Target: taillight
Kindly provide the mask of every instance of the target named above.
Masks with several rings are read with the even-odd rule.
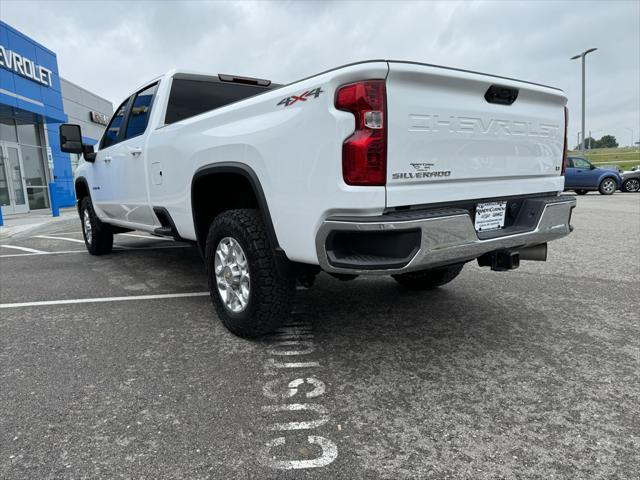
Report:
[[[340,86],[336,92],[335,103],[336,108],[353,113],[355,117],[355,131],[342,145],[343,178],[346,184],[360,186],[384,186],[386,182],[387,144],[386,119],[386,89],[384,80],[368,80]]]
[[[564,140],[563,157],[562,162],[561,175],[563,176],[565,175],[567,159],[568,151],[568,136],[567,138],[568,132],[567,133],[568,125],[568,109],[565,105],[564,110]]]

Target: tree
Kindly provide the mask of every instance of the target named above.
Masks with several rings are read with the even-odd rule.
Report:
[[[593,148],[597,148],[598,140],[595,139],[591,137],[586,137],[585,142],[585,148],[588,149]]]
[[[597,146],[592,148],[616,148],[618,147],[618,143],[616,140],[615,136],[611,135],[604,135],[601,139],[597,141]]]

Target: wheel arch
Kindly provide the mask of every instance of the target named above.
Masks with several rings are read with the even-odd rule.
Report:
[[[605,179],[611,178],[616,184],[619,189],[622,183],[618,177],[610,172],[606,172],[608,173],[604,173],[599,177],[598,182],[598,188]]]
[[[204,253],[208,228],[215,215],[233,208],[246,208],[254,203],[260,214],[265,224],[270,242],[275,253],[285,255],[278,242],[266,197],[258,177],[254,170],[246,164],[235,162],[223,162],[202,166],[196,171],[192,179],[191,188],[191,207],[197,243],[201,253]],[[244,198],[242,204],[228,208],[224,204],[219,208],[207,209],[198,204],[203,196],[215,196],[215,194],[202,192],[205,187],[231,178],[244,182],[250,188],[253,198]]]
[[[84,197],[88,197],[91,199],[90,191],[89,187],[88,182],[85,177],[77,177],[74,183],[74,192],[75,190],[77,208],[79,209],[81,201]]]

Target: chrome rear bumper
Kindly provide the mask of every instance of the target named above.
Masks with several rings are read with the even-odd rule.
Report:
[[[571,211],[577,205],[573,196],[554,196],[527,200],[530,210],[519,223],[509,228],[479,237],[475,230],[472,216],[468,210],[457,208],[403,212],[373,217],[350,218],[346,217],[330,217],[325,220],[319,230],[316,239],[316,248],[320,267],[327,272],[349,274],[392,274],[427,269],[472,260],[490,252],[528,247],[558,239],[569,234],[572,230],[570,223]],[[331,239],[343,232],[359,234],[366,240],[367,233],[379,239],[389,233],[389,242],[394,242],[394,233],[418,231],[415,235],[416,246],[404,257],[389,262],[377,261],[375,257],[357,254],[340,258],[331,250]]]

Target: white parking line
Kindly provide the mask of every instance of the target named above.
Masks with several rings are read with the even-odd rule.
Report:
[[[0,309],[24,307],[60,305],[71,304],[92,303],[125,301],[140,300],[149,300],[173,298],[200,297],[205,296],[209,296],[210,292],[194,292],[190,293],[161,294],[151,295],[128,296],[118,297],[108,297],[96,298],[74,299],[64,300],[44,301],[0,304]]]
[[[143,235],[127,233],[122,233],[124,234],[118,234],[121,235],[131,237],[141,238],[155,240],[172,241],[176,241],[172,238],[161,237],[149,235]]]
[[[34,253],[12,254],[0,255],[0,258],[19,257],[26,257],[42,255],[74,254],[83,253],[87,253],[85,249],[81,249],[77,250],[68,251],[46,252]],[[157,250],[162,249],[185,248],[190,248],[190,245],[168,245],[161,247],[136,247],[114,246],[114,250]]]
[[[19,250],[22,251],[29,252],[32,254],[45,254],[49,252],[47,252],[35,249],[25,247],[10,245],[0,245],[0,247]],[[7,256],[11,256],[13,255],[9,255]],[[19,255],[21,254],[16,254]]]
[[[80,243],[85,244],[84,240],[80,240],[66,237],[55,236],[43,235],[39,235],[34,237],[35,238],[50,239],[59,240],[63,240],[75,243]]]

